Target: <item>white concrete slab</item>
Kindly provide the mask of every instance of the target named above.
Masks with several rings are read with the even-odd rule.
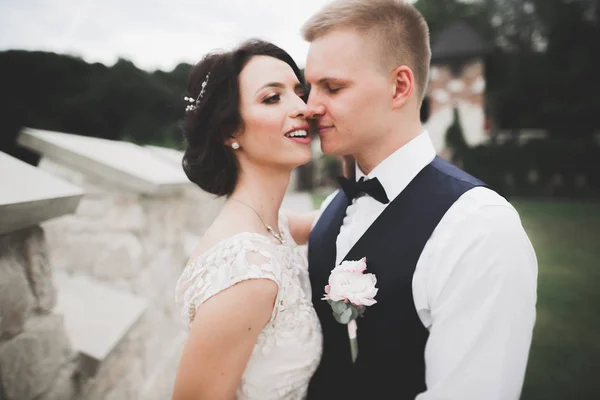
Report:
[[[84,192],[78,187],[53,176],[35,167],[10,156],[0,151],[0,234],[6,233],[37,225],[47,220],[75,212],[80,200]]]
[[[147,145],[148,146],[143,146],[155,155],[163,160],[168,162],[172,165],[182,170],[182,161],[184,153],[183,151],[179,151],[174,149],[157,146]]]
[[[147,194],[162,194],[177,191],[190,184],[182,169],[173,167],[173,165],[154,155],[142,146],[127,142],[109,140],[28,128],[24,128],[18,138],[18,143],[22,146],[37,152],[59,164],[65,165],[78,171],[104,179],[121,187]]]
[[[125,336],[130,329],[143,313],[147,306],[147,300],[128,293],[115,290],[84,276],[72,277],[61,271],[54,271],[54,281],[57,288],[57,303],[54,311],[63,315],[68,336],[74,349],[98,361],[103,361]]]

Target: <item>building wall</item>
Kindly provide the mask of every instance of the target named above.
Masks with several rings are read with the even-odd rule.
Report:
[[[425,125],[431,135],[438,154],[449,155],[446,140],[446,131],[453,121],[454,117],[454,108],[458,109],[459,120],[462,128],[465,140],[469,146],[473,147],[483,143],[488,139],[484,127],[485,120],[484,103],[485,80],[484,75],[484,65],[482,59],[475,59],[464,64],[457,74],[453,73],[451,66],[447,64],[432,65],[427,95],[430,103],[430,115]]]

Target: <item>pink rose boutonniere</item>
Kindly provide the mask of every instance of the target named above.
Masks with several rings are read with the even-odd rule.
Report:
[[[367,306],[371,306],[377,302],[373,299],[379,290],[375,287],[377,281],[375,275],[370,273],[365,274],[366,267],[366,257],[358,261],[345,261],[331,271],[329,278],[329,283],[325,288],[325,294],[322,300],[327,300],[331,307],[336,321],[342,324],[347,324],[353,362],[355,362],[358,354],[357,331],[356,319],[364,313]]]

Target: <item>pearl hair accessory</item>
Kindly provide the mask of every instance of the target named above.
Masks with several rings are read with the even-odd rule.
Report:
[[[195,111],[199,105],[205,93],[205,89],[209,80],[210,75],[210,71],[206,76],[204,80],[201,85],[201,90],[197,98],[195,99],[194,99],[190,97],[184,97],[184,100],[190,103],[186,108],[186,112],[193,111]]]

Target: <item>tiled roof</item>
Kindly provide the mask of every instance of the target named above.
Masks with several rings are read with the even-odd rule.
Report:
[[[432,62],[445,61],[461,58],[482,55],[488,51],[489,47],[480,36],[468,25],[464,22],[460,21],[450,25],[438,35],[432,46]]]

